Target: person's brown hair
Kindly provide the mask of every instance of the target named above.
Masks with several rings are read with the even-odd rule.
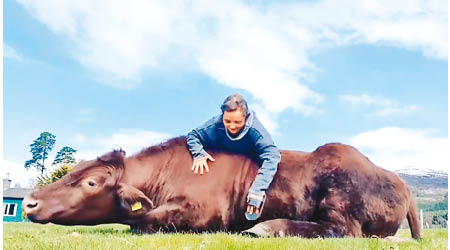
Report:
[[[223,113],[226,111],[234,111],[240,108],[245,116],[247,115],[248,111],[248,106],[246,101],[241,94],[234,94],[229,96],[224,100],[224,101],[221,107],[222,113]]]

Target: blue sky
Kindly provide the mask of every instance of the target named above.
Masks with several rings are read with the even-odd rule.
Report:
[[[36,174],[33,170],[25,171],[22,164],[31,157],[29,145],[45,130],[56,135],[56,143],[48,162],[52,161],[58,150],[68,145],[78,150],[77,159],[91,159],[118,147],[124,148],[129,155],[143,148],[186,133],[220,112],[219,106],[227,95],[237,92],[243,94],[271,134],[279,148],[310,151],[328,142],[343,142],[356,147],[378,165],[390,170],[410,167],[446,170],[448,163],[448,11],[447,1],[410,1],[407,7],[402,1],[302,1],[194,1],[138,1],[118,3],[107,1],[4,1],[3,15],[3,170],[10,173],[13,180],[25,187]]]

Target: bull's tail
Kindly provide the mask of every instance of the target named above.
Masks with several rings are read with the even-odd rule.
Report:
[[[411,197],[408,211],[407,216],[408,223],[411,231],[411,234],[412,238],[416,239],[420,239],[421,237],[421,227],[417,209],[417,206],[414,198],[412,197]]]

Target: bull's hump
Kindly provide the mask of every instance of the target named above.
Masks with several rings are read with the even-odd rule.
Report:
[[[346,153],[355,154],[353,153],[361,154],[357,149],[349,145],[344,144],[336,142],[332,143],[328,143],[318,147],[315,151],[312,152],[313,154],[318,155],[342,155]]]

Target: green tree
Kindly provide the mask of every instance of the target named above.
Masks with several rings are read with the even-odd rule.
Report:
[[[34,167],[39,171],[40,171],[42,176],[45,169],[45,161],[48,157],[49,152],[52,150],[56,140],[54,135],[48,132],[44,132],[40,134],[40,136],[30,145],[31,149],[30,151],[32,154],[32,159],[25,162],[24,168],[29,169],[30,167]]]
[[[62,165],[68,165],[76,163],[76,161],[74,157],[74,155],[76,152],[76,150],[70,147],[66,146],[59,151],[58,151],[54,161],[52,164],[53,165],[61,164]]]
[[[37,186],[44,186],[48,184],[52,183],[60,179],[72,170],[72,166],[67,164],[68,165],[62,165],[54,171],[49,175],[45,176],[43,175],[37,178]]]
[[[58,151],[56,156],[52,164],[53,165],[59,165],[59,167],[48,175],[41,175],[41,176],[37,178],[37,186],[44,186],[48,184],[52,183],[60,179],[72,170],[72,167],[76,162],[74,155],[76,152],[76,150],[70,147],[66,146],[59,151]]]

